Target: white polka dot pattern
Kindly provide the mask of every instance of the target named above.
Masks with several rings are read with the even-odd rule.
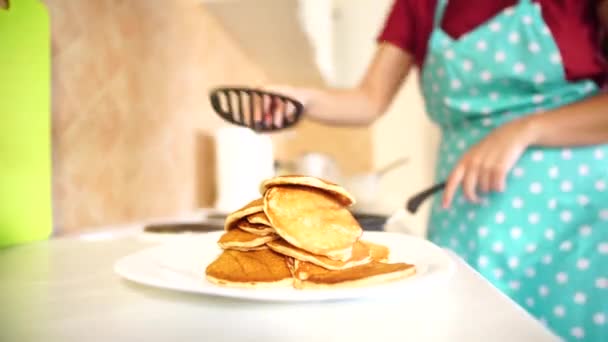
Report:
[[[519,33],[515,32],[512,32],[509,36],[508,38],[510,43],[515,44],[519,42],[520,41],[520,37]]]
[[[606,315],[603,313],[597,313],[593,315],[593,320],[596,325],[604,325],[606,322]]]

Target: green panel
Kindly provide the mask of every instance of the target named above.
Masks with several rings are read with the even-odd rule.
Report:
[[[50,74],[50,46],[49,19],[44,5],[38,0],[9,0],[9,10],[0,9],[0,247],[20,243],[48,238],[52,231],[51,175]]]

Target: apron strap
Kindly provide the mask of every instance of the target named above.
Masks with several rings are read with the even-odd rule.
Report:
[[[434,18],[434,28],[436,28],[440,26],[445,10],[446,9],[448,0],[438,0]]]

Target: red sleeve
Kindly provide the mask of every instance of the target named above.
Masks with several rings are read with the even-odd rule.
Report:
[[[415,47],[415,21],[412,17],[412,12],[409,8],[408,0],[394,0],[392,7],[386,19],[383,27],[377,39],[378,42],[388,42],[412,54],[416,54]]]

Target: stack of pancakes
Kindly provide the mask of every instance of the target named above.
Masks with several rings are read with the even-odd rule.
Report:
[[[387,247],[360,240],[363,230],[347,208],[356,202],[352,195],[338,185],[317,178],[300,176],[280,176],[262,182],[260,189],[262,197],[251,202],[228,216],[225,223],[225,232],[217,242],[224,252],[206,268],[206,276],[209,281],[224,286],[249,287],[292,286],[298,289],[359,286],[405,278],[415,273],[415,266],[404,263],[387,263],[389,251]]]

